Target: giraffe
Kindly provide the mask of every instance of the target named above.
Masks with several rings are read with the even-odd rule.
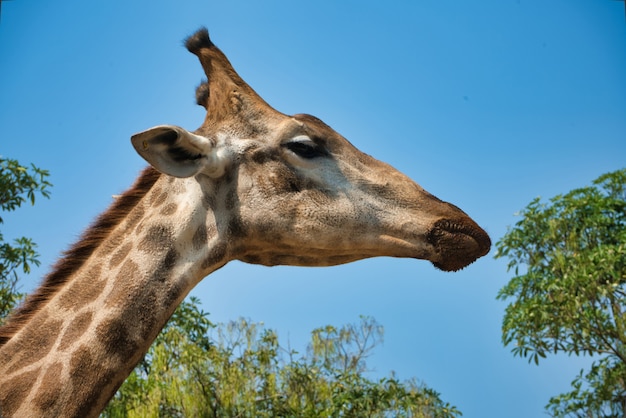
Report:
[[[196,90],[196,102],[207,110],[203,124],[193,132],[173,125],[160,125],[132,136],[131,141],[137,153],[149,163],[131,188],[115,199],[53,267],[39,288],[12,314],[0,331],[0,417],[36,417],[41,416],[90,417],[97,416],[145,353],[181,301],[198,282],[233,259],[261,265],[330,266],[376,256],[408,257],[427,260],[443,271],[458,271],[490,251],[489,235],[458,207],[437,199],[399,171],[363,153],[319,119],[303,114],[289,116],[276,111],[239,77],[224,54],[212,42],[205,27],[186,39],[186,48],[198,57],[207,78]]]

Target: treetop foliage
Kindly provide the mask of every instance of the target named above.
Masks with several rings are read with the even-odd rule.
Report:
[[[583,378],[583,373],[573,382],[574,392],[551,399],[549,409],[556,416],[623,416],[626,409],[626,289],[626,168],[599,176],[591,186],[576,189],[566,194],[557,196],[544,203],[537,197],[520,214],[521,218],[496,245],[496,258],[505,257],[509,259],[508,270],[514,272],[514,277],[499,291],[498,300],[514,299],[506,308],[503,323],[503,341],[505,345],[514,344],[512,352],[537,363],[551,353],[584,354],[601,358]]]
[[[48,199],[50,195],[49,189],[52,185],[46,179],[49,175],[48,171],[39,168],[32,164],[30,169],[23,166],[16,160],[12,159],[6,159],[0,156],[0,211],[5,212],[12,211],[18,208],[27,201],[34,205],[36,194],[39,193]],[[3,223],[2,217],[0,217],[0,224]]]
[[[369,317],[362,317],[360,323],[341,327],[327,326],[313,330],[311,341],[304,355],[281,346],[276,332],[244,319],[220,325],[212,324],[198,305],[198,299],[192,298],[183,303],[150,349],[144,360],[122,386],[105,411],[103,417],[137,417],[142,416],[194,417],[453,417],[461,415],[457,409],[440,400],[439,394],[414,380],[402,382],[392,376],[376,380],[365,378],[366,358],[382,338],[382,327]]]
[[[22,166],[17,160],[0,157],[0,225],[4,224],[3,212],[14,211],[27,201],[34,205],[37,193],[49,199],[50,193],[49,189],[52,185],[47,180],[49,172],[33,165],[29,168]],[[26,274],[30,272],[31,265],[39,266],[38,254],[35,249],[36,245],[30,238],[22,237],[14,239],[12,243],[5,242],[2,234],[0,231],[0,325],[2,320],[15,305],[21,297],[16,288],[19,270]]]

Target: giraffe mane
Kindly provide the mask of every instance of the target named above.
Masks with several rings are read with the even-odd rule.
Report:
[[[55,264],[50,273],[46,275],[42,283],[7,319],[4,325],[0,326],[0,347],[4,344],[24,326],[34,314],[40,310],[61,287],[67,282],[68,278],[78,270],[108,235],[126,216],[136,205],[139,201],[151,188],[159,177],[160,173],[151,167],[147,167],[140,175],[132,187],[117,198],[92,224],[81,236],[76,243],[71,246]]]

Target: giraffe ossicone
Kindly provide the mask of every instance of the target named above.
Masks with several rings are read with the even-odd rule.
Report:
[[[185,46],[200,59],[207,80],[196,89],[196,101],[206,109],[205,121],[194,133],[173,125],[161,125],[132,136],[132,145],[149,164],[130,189],[118,197],[59,260],[38,289],[17,309],[0,329],[0,417],[51,416],[96,417],[142,357],[183,298],[203,278],[232,260],[266,265],[329,266],[377,256],[408,257],[428,260],[441,270],[458,271],[490,251],[489,237],[471,218],[455,206],[438,199],[395,169],[361,152],[322,121],[310,115],[285,115],[273,109],[240,78],[222,52],[211,41],[205,28],[188,38]]]

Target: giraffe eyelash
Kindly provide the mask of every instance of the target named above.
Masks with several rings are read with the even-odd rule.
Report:
[[[314,159],[314,158],[327,156],[329,154],[327,150],[322,146],[315,141],[306,136],[297,136],[290,141],[281,145],[298,156],[305,159]]]

